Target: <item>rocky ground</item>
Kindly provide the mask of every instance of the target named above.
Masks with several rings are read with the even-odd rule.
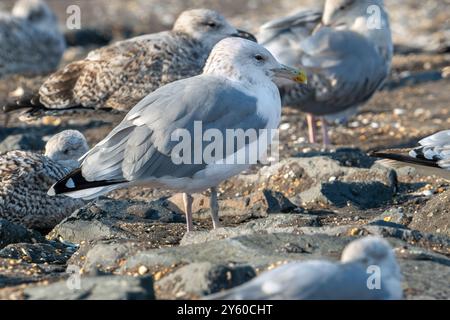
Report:
[[[255,168],[222,184],[220,188],[220,205],[223,228],[211,232],[207,194],[195,196],[195,232],[185,235],[185,217],[180,209],[180,196],[161,191],[142,188],[118,191],[80,209],[47,233],[39,233],[0,219],[0,299],[97,299],[173,299],[196,298],[241,284],[263,271],[293,260],[324,258],[337,261],[346,244],[358,237],[372,234],[385,237],[395,249],[402,272],[405,299],[450,299],[450,183],[437,177],[421,177],[408,168],[395,171],[380,165],[365,154],[370,149],[413,146],[420,138],[450,127],[450,70],[448,1],[403,1],[389,3],[397,47],[392,74],[384,89],[362,108],[362,112],[345,125],[333,127],[331,134],[334,147],[327,150],[307,144],[304,115],[291,108],[284,109],[281,129],[281,161],[275,165]],[[120,37],[159,30],[169,25],[180,10],[189,7],[207,6],[222,10],[235,23],[253,30],[261,22],[296,9],[292,1],[240,1],[238,6],[232,0],[211,4],[204,1],[79,1],[86,27],[98,30],[107,38]],[[48,119],[32,124],[19,123],[15,114],[6,126],[0,126],[0,152],[16,149],[41,151],[46,137],[67,128],[79,129],[85,133],[91,145],[101,140],[120,118],[103,115],[96,120],[80,116],[60,120]],[[36,89],[43,78],[16,77],[0,80],[0,100],[5,101],[18,86],[28,90]],[[84,55],[91,47],[70,47],[65,58],[66,63]],[[64,14],[64,1],[49,1],[58,11],[61,19]],[[73,290],[78,280],[77,274],[81,275],[81,290]],[[2,1],[1,5],[8,7],[12,1]]]

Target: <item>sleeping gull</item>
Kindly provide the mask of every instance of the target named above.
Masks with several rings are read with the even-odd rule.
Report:
[[[0,77],[11,74],[18,74],[35,75],[46,74],[55,70],[59,64],[65,49],[65,43],[63,35],[58,31],[58,22],[56,17],[43,0],[18,0],[12,11],[12,14],[0,12]]]
[[[44,115],[60,115],[81,110],[100,109],[127,112],[138,102],[147,95],[162,86],[171,82],[200,74],[209,55],[214,45],[224,38],[233,36],[248,38],[256,40],[253,36],[230,25],[224,17],[215,11],[203,9],[196,9],[183,12],[176,21],[172,30],[158,33],[141,36],[116,43],[90,52],[86,59],[74,62],[49,77],[41,87],[37,96],[32,97],[31,101],[28,97],[5,107],[6,111],[32,107],[31,111],[25,113],[22,118],[26,120]]]
[[[204,155],[209,145],[194,143],[179,153],[175,151],[180,145],[179,140],[173,140],[174,135],[186,133],[195,138],[205,137],[206,132],[219,134],[218,139],[227,136],[229,131],[274,130],[278,128],[281,114],[281,102],[278,89],[272,80],[277,76],[299,82],[306,82],[305,74],[278,63],[268,51],[254,42],[237,38],[228,38],[218,43],[213,50],[201,75],[177,81],[164,86],[150,94],[141,101],[129,112],[121,123],[102,141],[89,151],[82,161],[81,167],[57,183],[49,190],[49,194],[64,194],[76,198],[93,199],[114,189],[138,185],[157,187],[184,192],[184,200],[188,231],[193,230],[192,217],[192,198],[190,194],[212,188],[211,197],[211,210],[215,229],[219,226],[217,196],[215,188],[219,183],[241,172],[249,167],[249,161],[234,161],[235,157],[240,160],[243,154],[258,154],[258,159],[264,157],[267,149],[260,142],[267,138],[267,148],[273,136],[262,134],[252,139],[245,139],[245,144],[234,146],[234,136],[226,142],[226,150],[217,150],[212,161],[208,161]],[[195,158],[200,156],[200,161],[188,161],[176,162],[180,154],[191,154]],[[197,130],[199,121],[203,129]],[[255,150],[260,144],[264,147]]]
[[[313,11],[304,11],[291,16],[270,22],[261,27],[258,40],[271,51],[278,60],[287,65],[300,66],[312,72],[309,91],[302,87],[281,84],[281,88],[283,105],[295,107],[307,113],[310,143],[316,143],[316,127],[315,116],[321,116],[324,145],[330,144],[326,122],[331,118],[348,117],[357,111],[357,107],[368,100],[384,82],[390,71],[393,49],[388,16],[384,8],[383,0],[326,0],[323,12]]]
[[[431,175],[435,175],[440,176],[450,181],[450,130],[445,130],[423,139],[419,142],[420,146],[411,150],[412,149],[395,149],[380,151],[375,151],[370,153],[371,156],[386,159],[380,161],[380,163],[389,166],[396,168],[409,166],[415,168],[418,173],[428,176]]]
[[[47,142],[44,155],[25,151],[12,151],[0,156],[0,175],[2,179],[0,191],[0,218],[19,223],[34,229],[50,229],[74,211],[83,205],[83,201],[76,199],[71,199],[63,196],[51,197],[46,194],[49,187],[79,165],[77,159],[87,152],[89,148],[84,137],[80,132],[73,130],[68,130],[55,135]]]
[[[351,242],[343,251],[340,264],[322,260],[317,260],[293,262],[263,273],[247,283],[225,292],[206,297],[206,299],[227,300],[398,300],[402,298],[401,274],[392,249],[385,240],[375,237],[368,237]],[[376,277],[378,273],[380,277],[378,284]]]

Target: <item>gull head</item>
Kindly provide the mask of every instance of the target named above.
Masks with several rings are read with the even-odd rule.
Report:
[[[376,266],[380,267],[381,271],[389,272],[390,274],[400,278],[400,270],[393,251],[391,247],[387,241],[381,238],[373,236],[369,236],[364,238],[354,241],[347,246],[342,253],[341,262],[345,263],[356,262],[360,263],[365,266]]]
[[[49,139],[46,145],[45,150],[45,156],[55,161],[60,162],[75,162],[85,154],[89,149],[87,142],[83,134],[76,130],[65,130],[55,135]]]
[[[173,30],[175,32],[186,34],[192,38],[202,43],[207,48],[211,50],[217,42],[228,37],[239,37],[248,39],[256,42],[256,38],[249,33],[237,29],[230,24],[222,15],[215,11],[206,9],[195,9],[193,10],[184,11],[178,18],[174,25]]]
[[[53,12],[43,0],[20,0],[16,2],[16,3],[12,11],[12,15],[19,18],[25,19],[31,23],[36,27],[51,31],[57,31],[57,18]]]
[[[380,12],[384,12],[384,0],[326,0],[324,10],[322,21],[324,25],[328,26],[337,27],[341,27],[339,26],[350,28],[355,22],[356,18],[362,18],[366,19],[370,17],[372,13],[370,6],[377,6],[371,8],[378,8]]]
[[[280,78],[299,83],[306,84],[307,78],[304,71],[285,66],[279,63],[268,50],[256,43],[245,39],[233,38],[228,38],[219,42],[213,49],[208,59],[203,72],[205,74],[212,74],[220,76],[224,76],[230,79],[255,84],[268,81],[272,82]]]

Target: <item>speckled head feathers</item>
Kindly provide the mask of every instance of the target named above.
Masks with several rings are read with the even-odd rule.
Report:
[[[66,130],[53,136],[47,143],[45,149],[45,155],[54,161],[58,161],[77,160],[86,153],[89,149],[87,142],[83,134],[76,130]]]

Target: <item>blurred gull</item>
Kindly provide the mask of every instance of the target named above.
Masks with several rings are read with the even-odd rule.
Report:
[[[184,11],[176,21],[172,30],[138,37],[116,43],[109,46],[92,51],[84,60],[74,62],[49,77],[41,87],[37,96],[31,98],[27,98],[5,107],[6,112],[22,108],[33,108],[21,118],[32,119],[43,114],[52,115],[59,115],[81,110],[98,109],[114,110],[121,112],[127,112],[138,102],[148,94],[160,87],[171,82],[200,74],[202,70],[210,52],[216,43],[227,37],[242,37],[256,40],[253,36],[230,25],[224,17],[215,11],[203,9]]]
[[[409,166],[415,168],[418,173],[428,176],[433,175],[440,176],[450,181],[450,130],[445,130],[423,139],[419,142],[420,146],[411,150],[412,149],[395,149],[371,152],[371,156],[386,159],[380,161],[380,163],[387,166],[396,168]]]
[[[245,145],[228,149],[222,150],[220,157],[209,163],[203,157],[206,145],[188,144],[193,149],[185,150],[195,157],[200,156],[201,162],[177,163],[173,160],[173,153],[179,142],[172,139],[172,135],[183,130],[196,139],[196,135],[204,136],[206,130],[212,129],[220,133],[223,140],[228,130],[246,130],[274,129],[278,128],[281,114],[281,102],[278,89],[272,81],[273,77],[281,77],[304,83],[304,74],[279,64],[267,50],[255,43],[245,39],[229,38],[218,43],[212,52],[201,75],[171,83],[151,93],[136,105],[110,134],[83,157],[81,167],[57,183],[49,190],[49,194],[64,194],[76,198],[92,199],[115,189],[139,185],[162,188],[184,192],[184,200],[188,231],[192,231],[192,198],[190,194],[212,188],[211,197],[211,206],[214,228],[219,227],[217,196],[215,188],[220,182],[233,176],[248,168],[247,162],[241,163],[233,160],[235,156],[247,150],[261,158],[268,149],[257,148],[263,135],[250,139],[245,139]],[[204,131],[195,132],[195,121],[200,121]],[[273,137],[269,137],[267,148]]]
[[[288,17],[272,21],[261,27],[258,40],[271,51],[278,60],[287,65],[302,66],[311,72],[309,90],[291,85],[280,84],[283,105],[296,107],[307,113],[310,143],[316,143],[316,125],[315,116],[321,116],[324,145],[330,143],[326,124],[327,120],[345,117],[347,118],[357,111],[357,107],[368,100],[384,82],[390,71],[393,49],[388,15],[385,10],[383,0],[326,0],[323,12],[313,11],[304,11]]]
[[[0,186],[0,218],[25,225],[27,227],[35,229],[50,229],[74,211],[83,205],[83,201],[60,196],[56,197],[51,197],[46,194],[49,187],[79,165],[77,159],[89,150],[85,137],[79,131],[68,130],[55,135],[47,142],[44,155],[25,151],[12,151],[0,156],[0,175],[2,179]]]
[[[227,300],[389,300],[397,300],[402,298],[401,274],[392,249],[385,240],[375,237],[368,237],[351,242],[343,251],[340,263],[318,260],[293,262],[263,273],[249,282],[228,291],[206,297],[206,299]],[[368,282],[376,287],[376,281],[372,282],[368,279],[378,267],[381,279],[379,288],[369,286]]]
[[[65,49],[65,43],[63,35],[59,32],[57,18],[43,0],[19,0],[16,3],[11,14],[4,12],[0,12],[0,77],[11,74],[39,75],[48,73],[53,71],[57,68],[59,64]]]

